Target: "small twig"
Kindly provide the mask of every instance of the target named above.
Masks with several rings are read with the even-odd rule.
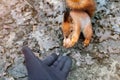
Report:
[[[107,20],[111,20],[120,19],[120,17],[114,17],[114,18],[102,19],[102,21]]]
[[[26,3],[27,4],[31,7],[34,8],[27,0],[24,0]]]

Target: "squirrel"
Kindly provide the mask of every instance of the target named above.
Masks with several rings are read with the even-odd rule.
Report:
[[[84,46],[88,46],[92,37],[93,33],[91,21],[91,17],[93,16],[95,11],[96,5],[94,0],[66,0],[67,9],[66,10],[64,14],[63,23],[62,21],[62,25],[61,29],[62,27],[63,37],[64,35],[63,45],[64,47],[69,48],[73,46],[78,42],[81,31],[82,32],[85,38],[84,42]]]

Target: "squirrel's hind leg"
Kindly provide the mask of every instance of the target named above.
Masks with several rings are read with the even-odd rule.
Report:
[[[85,39],[84,42],[84,46],[88,46],[92,37],[93,33],[92,26],[90,22],[87,26],[86,25],[83,31],[82,31]]]

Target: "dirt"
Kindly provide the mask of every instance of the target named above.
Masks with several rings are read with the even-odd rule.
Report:
[[[83,38],[80,38],[79,42],[73,47],[69,49],[65,49],[62,45],[63,35],[62,37],[61,24],[63,18],[63,14],[65,9],[65,5],[64,0],[0,0],[0,80],[27,80],[27,73],[26,68],[24,62],[24,57],[21,51],[22,46],[29,46],[35,54],[37,56],[40,58],[43,58],[50,54],[54,52],[58,54],[67,55],[67,54],[71,57],[73,62],[71,71],[69,75],[68,80],[120,80],[120,4],[119,6],[120,2],[119,0],[96,0],[97,6],[97,8],[94,17],[92,18],[92,22],[94,33],[92,40],[89,46],[87,47],[83,47]]]

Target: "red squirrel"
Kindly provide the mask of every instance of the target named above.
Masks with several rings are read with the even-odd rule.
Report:
[[[91,17],[93,16],[95,11],[96,5],[94,0],[66,0],[66,4],[69,9],[70,10],[66,10],[66,13],[65,11],[64,16],[62,24],[62,30],[64,38],[63,42],[63,46],[67,48],[73,47],[78,41],[79,39],[80,33],[82,32],[85,38],[84,42],[84,46],[88,46],[92,37],[93,33],[91,21]]]

